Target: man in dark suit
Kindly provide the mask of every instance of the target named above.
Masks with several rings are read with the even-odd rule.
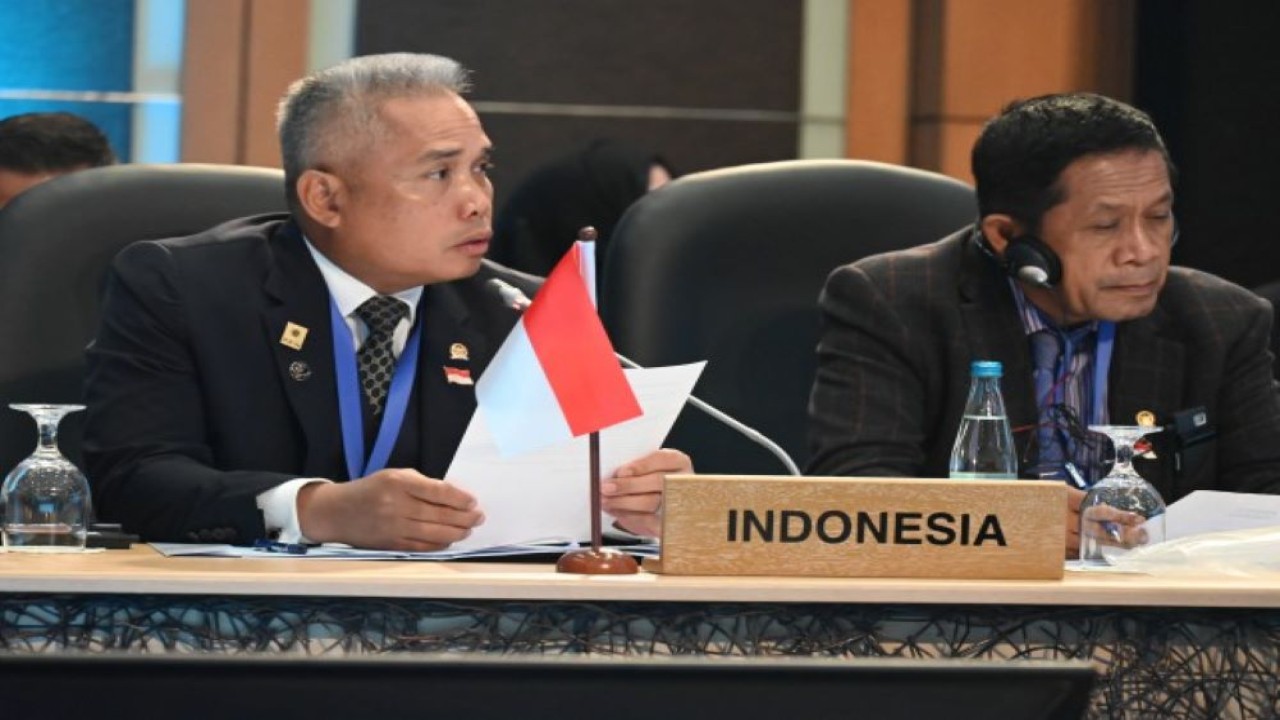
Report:
[[[1103,454],[1082,428],[1087,424],[1165,423],[1180,411],[1203,406],[1217,440],[1184,449],[1170,433],[1159,433],[1153,456],[1134,463],[1169,502],[1197,489],[1280,493],[1280,411],[1268,350],[1271,309],[1253,294],[1206,273],[1168,266],[1176,229],[1173,215],[1172,168],[1163,142],[1146,114],[1116,101],[1087,93],[1040,97],[1010,105],[984,127],[972,154],[980,214],[977,224],[930,245],[869,258],[834,271],[820,299],[825,323],[811,405],[814,474],[944,477],[967,395],[971,360],[1000,360],[1005,367],[1003,386],[1023,477],[1063,478],[1069,461],[1095,480],[1105,472]],[[1069,487],[1066,514],[1069,557],[1077,551],[1081,490]],[[1048,339],[1051,350],[1034,363],[1032,350]],[[1043,389],[1033,379],[1037,368],[1045,369]]]
[[[271,536],[287,541],[342,542],[364,547],[433,551],[465,537],[484,515],[470,494],[441,480],[475,407],[473,384],[518,318],[484,287],[495,276],[532,292],[534,279],[482,261],[491,237],[492,187],[488,178],[491,145],[471,107],[462,98],[466,72],[450,59],[424,55],[396,54],[356,58],[294,83],[282,102],[278,119],[291,214],[244,218],[187,238],[134,244],[119,255],[109,276],[102,325],[88,353],[87,416],[84,449],[98,514],[152,540],[244,543]],[[663,449],[623,467],[605,487],[605,507],[626,530],[655,534],[663,474],[691,470],[686,455]]]

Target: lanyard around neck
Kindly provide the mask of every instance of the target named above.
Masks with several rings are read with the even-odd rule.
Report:
[[[344,454],[348,472],[348,479],[353,480],[369,475],[385,467],[402,426],[418,365],[421,327],[420,318],[415,319],[412,331],[396,365],[377,435],[372,450],[366,459],[365,455],[361,387],[357,369],[354,342],[350,329],[331,296],[330,301],[334,358]]]
[[[1108,399],[1108,378],[1116,331],[1116,323],[1109,321],[1100,321],[1098,327],[1098,334],[1094,359],[1092,396],[1093,404],[1091,411],[1090,424],[1097,425],[1107,424],[1106,408]]]

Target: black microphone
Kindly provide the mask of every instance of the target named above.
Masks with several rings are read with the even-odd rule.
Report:
[[[494,293],[505,306],[518,312],[528,309],[532,302],[520,289],[498,278],[492,278],[485,282],[485,287]]]
[[[690,395],[687,402],[711,417],[729,427],[774,455],[786,468],[789,474],[797,476],[802,474],[794,461],[784,449],[759,431],[742,422],[695,396]],[[492,278],[486,281],[485,286],[495,294],[504,305],[518,312],[528,309],[532,302],[520,289],[498,278]],[[644,369],[644,367],[616,351],[615,355],[623,366],[632,369]]]

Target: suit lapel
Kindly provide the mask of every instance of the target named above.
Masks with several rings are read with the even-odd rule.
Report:
[[[265,291],[273,300],[263,312],[264,333],[274,352],[276,370],[304,439],[305,447],[303,474],[327,477],[345,476],[336,397],[336,384],[333,357],[333,341],[327,288],[295,225],[291,221],[273,239],[273,263],[264,285]],[[301,348],[294,349],[282,343],[281,338],[289,323],[306,328],[307,334]]]
[[[1025,341],[1010,342],[1009,338],[1024,339],[1025,331],[1017,312],[1008,281],[995,264],[971,243],[966,243],[960,286],[960,308],[971,360],[999,360],[1003,366],[1002,390],[1011,425],[1015,427],[1034,425],[1038,418],[1028,345]],[[957,390],[967,394],[967,385]],[[961,397],[957,399],[962,407],[965,399]],[[960,371],[967,377],[968,367]]]
[[[447,379],[446,368],[467,373],[473,384],[489,360],[490,350],[486,337],[475,325],[465,302],[459,293],[456,283],[426,286],[420,306],[423,323],[419,385],[422,464],[429,474],[442,477],[476,408],[474,385],[462,381],[463,373],[455,373],[453,383]]]
[[[1128,425],[1134,423],[1136,413],[1141,410],[1150,410],[1163,417],[1176,410],[1174,406],[1180,396],[1179,384],[1185,375],[1185,348],[1181,343],[1165,337],[1159,332],[1164,325],[1164,312],[1158,309],[1146,318],[1119,324],[1113,360],[1108,383],[1112,416],[1109,420],[1114,424]]]
[[[1119,324],[1108,384],[1110,423],[1118,425],[1134,425],[1138,411],[1151,411],[1163,422],[1179,409],[1182,396],[1180,385],[1186,373],[1186,350],[1182,343],[1164,336],[1169,320],[1158,305],[1156,310],[1147,317]],[[1174,489],[1164,464],[1135,458],[1135,466],[1141,474],[1154,484],[1163,496],[1170,497]]]

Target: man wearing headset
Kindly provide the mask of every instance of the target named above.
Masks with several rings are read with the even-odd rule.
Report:
[[[811,403],[811,475],[944,477],[965,402],[972,359],[1000,360],[1004,366],[1003,389],[1023,477],[1064,478],[1069,463],[1093,480],[1105,473],[1104,451],[1083,428],[1092,424],[1170,423],[1195,408],[1199,438],[1217,436],[1186,449],[1174,432],[1158,433],[1154,449],[1134,464],[1169,503],[1197,489],[1280,493],[1280,409],[1268,346],[1272,312],[1268,304],[1242,288],[1203,272],[1168,265],[1177,230],[1173,213],[1173,168],[1159,133],[1144,112],[1105,97],[1077,92],[1014,102],[986,124],[971,153],[980,215],[976,224],[930,245],[873,257],[836,269],[821,295],[823,330]],[[1078,509],[1084,491],[1069,487],[1066,512],[1068,557],[1074,557],[1079,541]]]

